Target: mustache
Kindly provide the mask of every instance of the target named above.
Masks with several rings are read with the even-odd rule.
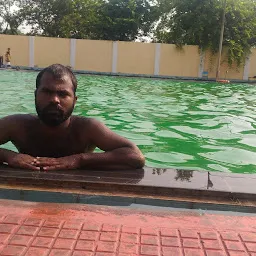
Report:
[[[64,112],[62,108],[60,106],[52,104],[49,105],[42,110],[45,111],[55,111]]]

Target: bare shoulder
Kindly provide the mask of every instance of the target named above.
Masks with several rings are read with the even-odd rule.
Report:
[[[87,129],[92,129],[97,127],[101,125],[103,125],[103,123],[94,118],[91,118],[79,116],[72,116],[73,123],[76,128]]]
[[[30,124],[35,123],[33,120],[37,120],[37,117],[32,115],[23,115],[17,114],[19,115],[12,115],[4,117],[0,119],[0,144],[3,144],[20,136],[23,136],[28,125],[31,126]]]
[[[37,119],[38,120],[37,116],[28,114],[14,114],[16,115],[11,115],[4,117],[0,119],[0,126],[1,130],[6,129],[10,131],[8,132],[14,134],[18,133],[19,134],[20,132],[28,127],[33,127],[33,123],[34,125]]]
[[[13,125],[24,124],[26,122],[31,122],[38,119],[37,118],[35,115],[25,114],[16,114],[12,115],[6,116],[0,119],[0,122],[3,124],[8,124]]]

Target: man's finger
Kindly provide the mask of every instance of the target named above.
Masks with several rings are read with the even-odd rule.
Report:
[[[36,160],[39,161],[43,161],[48,160],[49,161],[56,160],[56,158],[40,157],[36,157]]]
[[[55,160],[54,161],[50,161],[44,160],[46,161],[39,161],[35,162],[34,166],[35,165],[39,167],[52,166],[59,165],[59,162]]]
[[[63,170],[66,168],[62,165],[57,165],[53,166],[49,166],[43,167],[44,171],[52,171]]]
[[[25,163],[21,165],[21,168],[26,169],[37,171],[40,171],[40,168],[30,164],[25,164]]]
[[[36,162],[41,162],[50,161],[57,160],[54,158],[41,157],[38,157],[34,158],[35,163]]]
[[[37,160],[38,159],[32,159],[34,160],[30,163],[33,165],[35,165]]]

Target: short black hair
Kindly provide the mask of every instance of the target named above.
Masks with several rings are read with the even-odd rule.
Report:
[[[37,75],[36,82],[36,89],[38,89],[40,85],[41,79],[44,73],[50,73],[53,77],[53,78],[57,80],[61,80],[64,76],[68,75],[70,78],[72,82],[74,90],[74,94],[76,92],[77,88],[77,81],[76,77],[72,71],[70,67],[67,67],[63,65],[59,64],[54,64],[45,68]]]

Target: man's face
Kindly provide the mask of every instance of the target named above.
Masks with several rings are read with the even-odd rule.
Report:
[[[44,73],[41,79],[40,85],[38,89],[36,90],[35,95],[35,101],[36,109],[39,119],[48,126],[55,127],[59,125],[65,121],[70,117],[72,113],[77,99],[74,93],[73,86],[72,82],[69,76],[65,76],[60,80],[54,80],[50,73]]]

